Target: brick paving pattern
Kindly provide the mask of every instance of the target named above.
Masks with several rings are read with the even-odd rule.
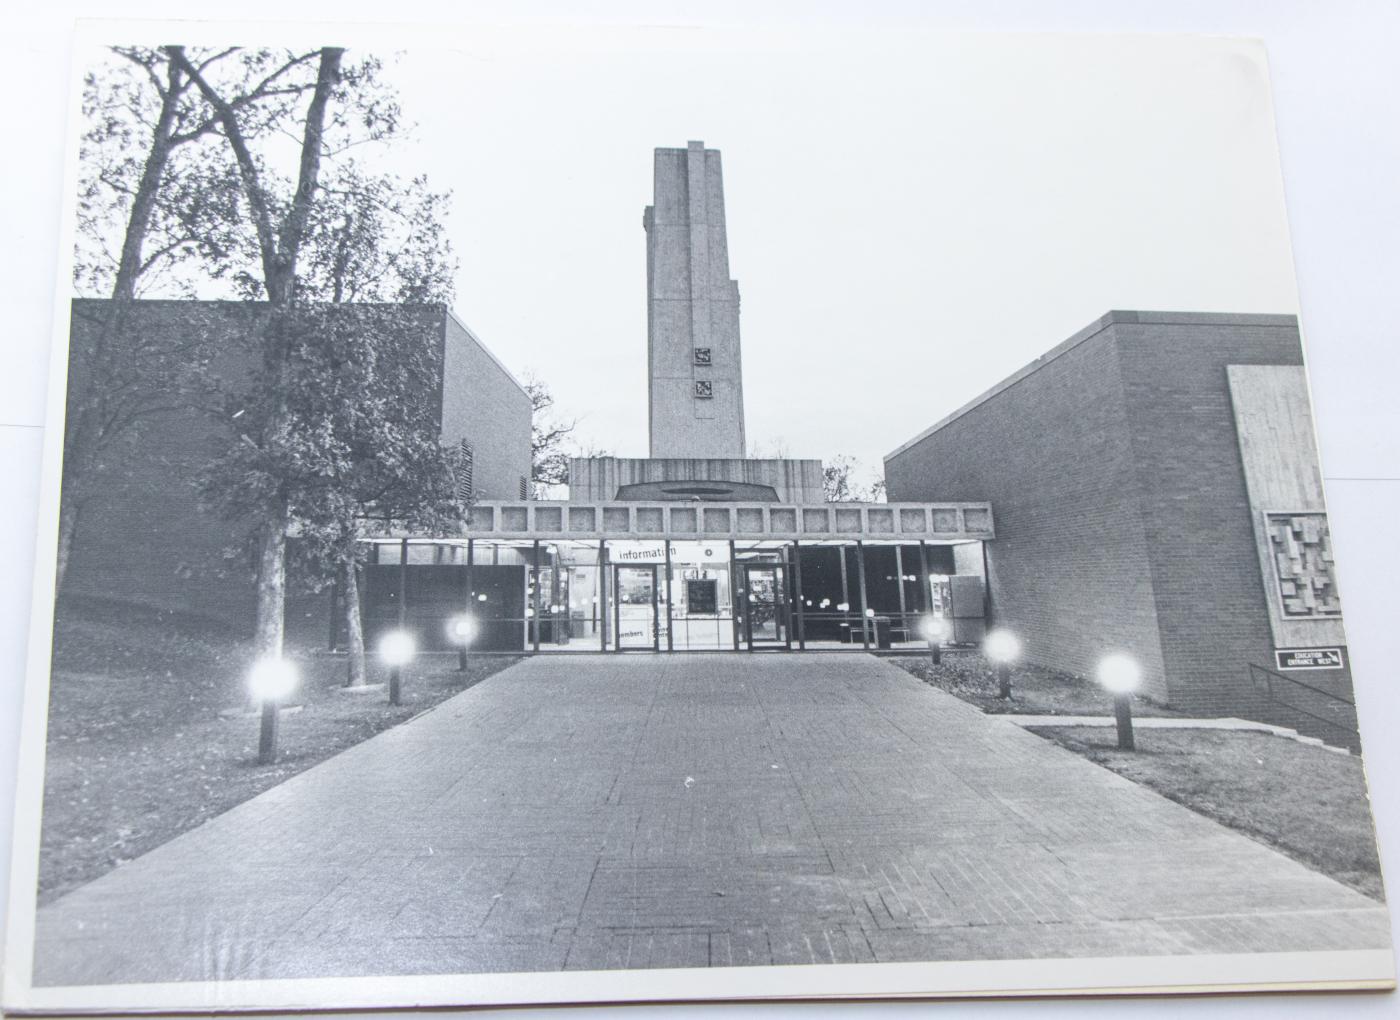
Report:
[[[987,715],[874,658],[852,656],[718,655],[537,658],[510,668],[420,717],[341,754],[45,907],[38,915],[35,985],[586,969],[1029,958],[1389,948],[1388,918],[1383,905],[1001,719]]]

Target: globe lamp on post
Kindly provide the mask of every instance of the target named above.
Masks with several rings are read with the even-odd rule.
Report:
[[[938,666],[941,662],[941,653],[942,643],[948,638],[948,627],[946,621],[941,617],[929,615],[921,621],[920,629],[929,646],[932,664]]]
[[[983,646],[984,654],[994,665],[998,683],[998,697],[1008,700],[1011,696],[1011,665],[1020,655],[1020,641],[1013,633],[1003,629],[993,631],[986,636]]]
[[[452,619],[449,624],[449,637],[458,648],[458,672],[465,672],[467,668],[467,650],[477,636],[479,628],[476,618],[468,614],[462,614]]]
[[[389,703],[393,705],[401,705],[401,669],[412,660],[415,652],[415,643],[411,634],[401,630],[393,630],[384,635],[379,646],[380,657],[389,668]]]
[[[260,660],[254,665],[249,675],[249,685],[252,696],[260,704],[261,718],[258,763],[269,764],[276,760],[278,739],[279,713],[283,701],[295,691],[298,681],[297,671],[292,663],[281,657],[269,657]]]
[[[1127,655],[1114,653],[1101,660],[1097,669],[1097,678],[1102,686],[1113,694],[1119,748],[1123,750],[1135,750],[1131,708],[1131,696],[1141,683],[1141,672],[1137,663]]]

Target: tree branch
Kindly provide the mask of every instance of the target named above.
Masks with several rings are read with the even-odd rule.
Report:
[[[164,100],[166,96],[165,88],[158,76],[150,65],[136,56],[134,51],[120,47],[112,47],[112,52],[118,54],[142,69],[153,84],[158,95]]]
[[[289,297],[295,277],[295,265],[310,214],[321,161],[325,113],[332,90],[339,79],[343,48],[327,47],[321,50],[321,58],[315,89],[307,111],[296,190],[290,208],[280,231],[279,269],[285,274],[284,286]]]
[[[180,47],[167,47],[168,57],[188,75],[214,110],[234,153],[247,198],[252,212],[266,279],[270,280],[275,273],[278,260],[277,241],[273,229],[267,197],[262,189],[256,163],[249,148],[234,110],[205,79],[199,70],[192,65]]]
[[[303,84],[292,85],[280,88],[271,88],[272,83],[291,70],[309,60],[318,51],[310,51],[293,58],[265,77],[248,93],[229,102],[228,106],[235,111],[264,99],[284,95],[297,95],[314,86]],[[188,131],[174,136],[178,144],[197,139],[219,124],[220,118],[217,112]],[[197,67],[201,73],[217,58],[212,58]],[[231,48],[218,56],[225,56],[235,51]]]

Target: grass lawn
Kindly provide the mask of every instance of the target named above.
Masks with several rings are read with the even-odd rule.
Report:
[[[1031,665],[1016,665],[1011,669],[1012,696],[1008,701],[998,697],[998,684],[991,666],[978,652],[944,651],[939,666],[934,666],[928,656],[895,656],[887,660],[929,684],[977,706],[988,714],[1112,716],[1114,699],[1099,684],[1087,679]],[[1180,714],[1135,697],[1134,713],[1146,716],[1175,716]]]
[[[320,651],[288,649],[300,667],[301,685],[280,725],[280,761],[263,767],[256,762],[260,720],[246,712],[225,719],[220,712],[249,708],[244,686],[249,655],[246,643],[216,629],[130,612],[86,606],[60,614],[50,695],[39,886],[43,903],[157,846],[331,756],[429,708],[518,661],[510,657],[473,657],[466,673],[458,673],[454,654],[425,655],[404,670],[403,706],[389,706],[386,692],[342,694],[346,659]],[[383,679],[371,663],[371,683]]]
[[[1236,731],[1137,728],[1135,752],[1118,751],[1114,727],[1032,727],[1033,731],[1165,796],[1252,837],[1376,899],[1384,899],[1378,856],[1361,759],[1264,733]]]

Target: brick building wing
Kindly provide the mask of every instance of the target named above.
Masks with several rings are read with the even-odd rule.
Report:
[[[987,545],[991,618],[1021,634],[1031,662],[1087,675],[1106,651],[1129,651],[1143,666],[1145,694],[1182,710],[1209,715],[1275,715],[1260,674],[1311,661],[1307,683],[1350,698],[1350,680],[1297,321],[1293,316],[1113,311],[890,454],[884,463],[890,500],[985,500],[997,510],[997,539]],[[1289,659],[1295,649],[1330,649],[1331,655]]]

